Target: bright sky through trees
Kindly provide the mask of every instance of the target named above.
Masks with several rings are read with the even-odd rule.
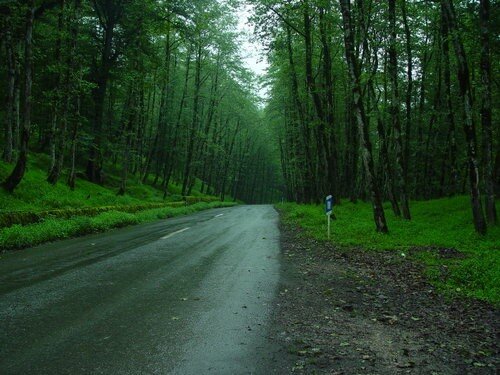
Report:
[[[240,45],[240,52],[244,65],[253,72],[260,78],[265,74],[268,67],[268,65],[262,45],[257,41],[255,39],[253,35],[253,27],[249,21],[252,11],[252,6],[247,4],[241,4],[241,5],[237,12],[238,22],[238,31],[242,33],[241,38],[242,42]],[[255,87],[260,97],[265,99],[267,96],[267,89],[261,86],[257,80]]]

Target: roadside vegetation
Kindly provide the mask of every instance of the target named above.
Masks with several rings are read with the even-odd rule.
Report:
[[[491,227],[487,235],[482,236],[476,233],[471,223],[469,198],[464,196],[426,201],[416,201],[411,203],[413,219],[410,223],[389,213],[387,219],[391,229],[386,235],[376,233],[373,229],[372,209],[370,204],[344,202],[333,209],[337,220],[332,221],[330,242],[347,251],[353,247],[360,247],[369,251],[393,250],[399,252],[402,261],[412,259],[424,262],[428,276],[433,283],[447,295],[475,297],[496,304],[500,304],[500,226]],[[323,205],[301,205],[290,203],[277,205],[285,222],[300,227],[305,235],[321,241],[327,241],[327,223]]]
[[[117,195],[116,191],[120,181],[111,173],[105,186],[78,179],[76,189],[72,190],[65,184],[50,185],[45,179],[45,171],[49,161],[48,155],[40,154],[32,154],[24,179],[12,194],[0,189],[0,250],[18,249],[37,245],[45,242],[105,231],[110,229],[188,214],[211,208],[232,206],[236,204],[229,196],[230,202],[221,202],[217,197],[202,194],[194,188],[189,196],[180,195],[181,186],[173,183],[169,185],[170,194],[163,200],[163,189],[143,183],[131,177],[126,195]],[[0,162],[0,179],[5,177],[9,170],[9,164]]]
[[[105,212],[94,217],[78,216],[68,219],[50,218],[46,219],[39,223],[24,226],[17,224],[7,228],[0,229],[0,250],[18,249],[36,245],[46,242],[88,234],[102,232],[111,229],[173,217],[188,214],[207,209],[221,207],[229,207],[238,204],[234,202],[201,202],[190,205],[177,207],[167,207],[147,210],[135,213],[130,213],[115,211],[111,211]]]
[[[169,184],[169,195],[163,200],[163,191],[157,187],[142,183],[131,175],[127,194],[123,195],[116,194],[119,182],[113,173],[108,174],[106,185],[95,184],[83,179],[78,179],[74,191],[65,184],[52,185],[45,181],[46,170],[49,165],[49,157],[44,154],[32,154],[27,167],[27,173],[17,189],[12,194],[0,188],[0,212],[13,211],[63,209],[106,206],[129,205],[140,205],[146,203],[157,203],[179,201],[183,199],[180,186],[174,183]],[[0,179],[6,178],[11,168],[9,164],[0,161]],[[209,197],[208,195],[202,194],[195,187],[190,194],[194,197]],[[218,198],[212,197],[213,201]]]

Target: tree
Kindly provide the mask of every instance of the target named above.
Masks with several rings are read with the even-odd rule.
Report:
[[[3,186],[7,191],[12,192],[22,180],[25,174],[28,157],[31,121],[32,70],[33,58],[33,26],[37,9],[33,0],[29,0],[26,5],[25,25],[24,54],[24,95],[23,118],[19,148],[19,153],[17,162],[13,170],[4,182]]]
[[[354,53],[354,40],[350,6],[349,0],[339,0],[343,20],[344,34],[345,54],[348,67],[352,93],[355,116],[362,146],[362,156],[365,169],[365,174],[371,194],[375,224],[378,232],[387,233],[388,231],[378,183],[376,179],[371,144],[366,116],[362,99],[362,94],[360,86],[360,77],[359,64]]]
[[[409,220],[411,216],[409,208],[409,201],[407,193],[406,182],[404,177],[406,173],[404,169],[403,150],[403,145],[400,115],[400,102],[398,84],[398,63],[396,47],[396,39],[397,35],[396,28],[396,0],[389,0],[389,13],[390,35],[389,49],[388,53],[389,57],[389,73],[391,84],[391,105],[390,109],[392,122],[392,126],[395,132],[396,174],[397,183],[399,192],[403,217]]]
[[[475,229],[479,234],[485,234],[487,229],[482,207],[479,188],[480,183],[479,164],[476,151],[477,147],[475,123],[473,117],[473,104],[469,69],[466,55],[464,47],[459,35],[454,7],[451,0],[441,0],[442,8],[446,22],[451,33],[457,61],[458,70],[457,74],[460,88],[460,94],[463,104],[464,122],[464,130],[466,138],[470,189],[472,209]]]
[[[493,149],[492,145],[493,141],[492,122],[491,95],[491,73],[490,50],[490,42],[489,21],[490,7],[489,0],[480,0],[479,17],[480,21],[481,41],[481,74],[482,92],[481,109],[480,109],[482,129],[482,138],[484,166],[485,196],[486,217],[489,222],[493,224],[497,223],[497,214],[495,204],[495,197],[493,171]]]

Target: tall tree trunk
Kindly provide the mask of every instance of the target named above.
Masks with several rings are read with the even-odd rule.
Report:
[[[68,177],[67,184],[73,191],[75,187],[76,177],[76,157],[77,145],[78,141],[77,138],[81,120],[80,115],[80,97],[76,97],[76,109],[75,118],[73,121],[73,126],[71,138],[71,154],[70,152],[71,158],[70,169]]]
[[[464,129],[467,145],[467,149],[471,203],[475,230],[481,234],[485,234],[487,229],[480,197],[479,184],[480,179],[477,155],[476,153],[477,145],[475,123],[473,117],[473,110],[471,86],[470,82],[469,69],[463,44],[458,33],[459,32],[456,21],[455,11],[453,5],[452,0],[441,0],[442,8],[452,37],[457,60],[458,72],[458,78],[460,89],[460,93],[464,108]]]
[[[350,6],[350,0],[339,0],[343,21],[345,51],[353,98],[353,104],[354,110],[362,145],[362,153],[365,170],[366,178],[371,194],[375,224],[377,232],[387,233],[388,229],[379,188],[375,173],[375,169],[373,159],[371,142],[369,136],[369,129],[362,99],[362,94],[360,84],[360,73],[359,64],[354,53],[354,32],[352,24]]]
[[[389,140],[386,134],[385,128],[382,116],[379,112],[378,107],[378,103],[374,100],[373,106],[377,117],[376,119],[377,123],[377,130],[380,141],[380,158],[379,163],[385,172],[387,183],[387,193],[394,215],[401,218],[401,212],[395,189],[394,176],[394,172],[389,155]],[[370,78],[368,85],[368,92],[371,97],[375,99],[375,91],[373,82]]]
[[[405,177],[403,154],[403,146],[400,115],[400,102],[398,84],[398,77],[397,75],[398,67],[396,41],[397,36],[396,29],[396,0],[389,0],[389,14],[390,34],[389,57],[389,73],[391,84],[391,104],[390,109],[392,122],[392,126],[394,130],[395,140],[396,166],[396,177],[403,218],[409,220],[411,219],[406,185],[404,175]]]
[[[202,46],[200,41],[197,50],[196,64],[195,73],[195,83],[193,101],[193,110],[191,126],[188,143],[187,153],[185,165],[182,189],[182,194],[185,195],[188,190],[188,184],[190,176],[194,151],[194,146],[200,119],[199,106],[200,101],[201,79]]]
[[[312,29],[309,5],[308,1],[304,1],[304,9],[303,13],[305,52],[305,62],[306,80],[308,92],[312,99],[317,117],[318,124],[314,130],[316,137],[317,165],[318,173],[316,173],[316,182],[318,185],[318,193],[325,194],[327,182],[335,178],[327,174],[330,170],[326,156],[329,152],[328,138],[326,137],[325,124],[325,114],[322,101],[317,89],[313,73],[313,62]],[[318,200],[319,197],[314,197],[314,200]],[[312,181],[308,183],[314,183]]]
[[[24,79],[24,95],[23,118],[23,123],[22,125],[18,159],[14,169],[2,185],[7,191],[11,192],[16,188],[23,178],[25,173],[28,156],[28,150],[30,134],[31,118],[31,103],[32,81],[32,64],[33,60],[32,39],[34,19],[36,9],[33,0],[28,1],[28,10],[26,16],[25,43]]]
[[[138,100],[137,85],[136,81],[140,82],[137,76],[132,79],[128,91],[125,110],[124,108],[124,118],[123,131],[121,135],[122,165],[122,170],[120,184],[117,194],[122,196],[125,195],[127,187],[127,182],[130,166],[130,156],[132,144],[132,137],[135,131],[134,127],[137,123],[138,107]],[[138,70],[137,60],[134,64],[134,71]]]
[[[17,43],[17,51],[14,55],[15,65],[15,81],[14,104],[14,118],[13,141],[13,155],[14,159],[17,158],[20,141],[21,115],[21,65],[18,58],[21,54],[20,51],[21,47],[21,43]]]
[[[493,171],[493,149],[492,145],[493,141],[492,122],[491,93],[491,74],[490,51],[490,34],[489,23],[490,5],[489,0],[480,0],[480,7],[479,12],[480,18],[481,40],[481,72],[482,92],[481,111],[482,137],[485,191],[485,203],[486,217],[489,222],[495,224],[497,221],[497,214],[495,204],[495,195]]]
[[[444,12],[442,12],[441,28],[442,40],[443,68],[445,103],[446,101],[446,120],[448,124],[448,133],[447,137],[449,145],[448,157],[446,162],[449,166],[450,170],[450,186],[448,194],[453,195],[459,191],[459,185],[457,157],[456,129],[452,103],[451,90],[450,57],[449,54],[449,34],[447,22],[444,18]]]
[[[47,181],[52,184],[56,184],[59,179],[63,167],[66,148],[67,127],[72,97],[74,96],[73,89],[74,85],[72,80],[72,76],[76,68],[74,60],[75,58],[78,37],[79,15],[81,0],[75,0],[71,10],[71,15],[69,21],[69,33],[70,37],[69,48],[67,52],[64,76],[64,84],[62,88],[64,95],[59,99],[64,100],[64,107],[61,114],[62,115],[59,121],[60,127],[58,131],[57,141],[55,151],[55,160],[49,173]],[[64,0],[62,4],[61,17],[64,10]]]
[[[432,183],[435,173],[432,161],[437,158],[435,143],[438,136],[439,127],[435,126],[438,122],[438,117],[442,110],[442,57],[440,51],[440,43],[436,43],[438,47],[438,51],[436,59],[436,70],[437,82],[435,88],[431,113],[428,123],[427,137],[425,143],[425,150],[423,154],[423,167],[419,186],[418,184],[419,191],[423,192],[424,199],[431,199],[434,194]],[[435,40],[439,41],[439,36],[437,36]]]
[[[53,90],[53,109],[51,125],[49,136],[50,166],[48,170],[47,181],[53,184],[51,176],[56,167],[57,159],[56,153],[57,151],[57,144],[59,140],[58,126],[61,121],[61,103],[63,99],[63,82],[62,51],[64,19],[64,15],[65,1],[63,0],[58,13],[58,22],[55,52],[56,73],[55,84]]]
[[[102,173],[103,163],[103,153],[104,131],[103,127],[104,115],[104,108],[110,74],[113,63],[117,57],[113,52],[113,45],[115,30],[118,20],[121,16],[122,12],[122,2],[106,1],[104,6],[106,13],[101,21],[105,23],[102,26],[104,30],[103,43],[100,63],[96,73],[96,85],[92,93],[94,108],[92,128],[93,139],[90,148],[86,171],[88,179],[92,182],[99,183],[103,183],[103,177]]]
[[[183,88],[175,125],[174,132],[171,143],[168,150],[165,169],[164,180],[164,193],[163,197],[166,198],[168,192],[168,188],[169,184],[172,174],[175,163],[175,157],[178,152],[177,145],[180,139],[180,132],[182,124],[182,115],[184,110],[185,104],[188,88],[189,78],[191,67],[191,49],[188,49],[186,56],[186,69]]]
[[[303,190],[302,197],[302,202],[312,202],[317,193],[313,183],[315,178],[312,159],[312,153],[310,145],[310,130],[305,118],[304,107],[300,99],[299,92],[298,79],[295,65],[295,61],[293,51],[290,27],[287,25],[287,48],[289,61],[289,65],[291,72],[291,86],[292,96],[295,107],[295,112],[297,115],[299,124],[302,134],[301,139],[303,143],[304,153],[304,167],[301,172],[302,178],[302,183],[301,190]]]
[[[220,195],[221,201],[224,201],[225,197],[225,192],[230,166],[230,162],[232,157],[234,145],[235,143],[236,137],[240,130],[240,120],[238,119],[236,127],[231,140],[230,143],[226,149],[227,150],[227,154],[225,156],[225,162],[223,170],[222,178],[222,182],[220,191]]]
[[[15,94],[16,70],[16,66],[14,50],[11,31],[9,28],[6,32],[6,38],[5,42],[7,58],[7,100],[6,105],[5,128],[5,144],[2,157],[5,162],[10,163],[13,161],[13,133],[15,110],[14,104]]]
[[[406,110],[405,127],[405,141],[403,163],[404,161],[404,166],[403,170],[404,174],[404,182],[407,188],[409,184],[409,170],[411,150],[410,141],[412,133],[412,105],[413,83],[413,62],[411,37],[411,33],[408,21],[407,12],[407,4],[406,0],[402,0],[401,6],[405,35],[405,40],[407,59],[407,87],[405,101]]]
[[[320,8],[320,36],[323,54],[323,72],[326,98],[325,103],[325,121],[327,128],[324,138],[325,145],[328,172],[327,173],[327,194],[335,194],[338,205],[340,201],[339,187],[340,183],[339,179],[340,175],[338,165],[339,165],[337,145],[337,141],[334,125],[334,83],[332,75],[332,61],[330,49],[330,43],[328,39],[329,32],[327,23],[325,17],[325,9]]]

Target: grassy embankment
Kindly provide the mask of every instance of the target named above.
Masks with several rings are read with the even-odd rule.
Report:
[[[187,214],[210,208],[232,206],[233,202],[219,202],[216,197],[202,195],[195,189],[190,197],[181,197],[180,187],[174,184],[169,186],[169,190],[172,194],[163,202],[163,191],[146,184],[141,184],[132,176],[128,184],[127,194],[123,196],[116,195],[120,179],[108,174],[105,186],[96,185],[82,179],[77,179],[76,188],[73,192],[65,184],[66,176],[62,176],[61,182],[53,187],[45,181],[48,159],[46,155],[39,154],[31,157],[26,176],[12,195],[0,188],[0,250],[16,249],[36,245],[44,242],[87,234],[101,232],[109,229]],[[13,167],[0,161],[0,180],[4,180]]]
[[[360,247],[371,251],[392,250],[400,252],[402,262],[406,259],[415,259],[424,263],[430,280],[445,294],[451,296],[468,296],[488,301],[496,305],[500,305],[500,226],[490,227],[486,236],[480,236],[475,233],[472,225],[469,198],[463,196],[422,202],[412,202],[411,206],[413,221],[405,221],[394,216],[389,205],[385,206],[390,233],[386,235],[375,233],[370,203],[361,203],[354,204],[346,201],[333,209],[338,220],[332,221],[330,241],[347,250],[351,247]],[[285,223],[299,226],[304,230],[304,234],[323,241],[327,241],[326,220],[323,206],[286,203],[277,206],[282,213]]]

